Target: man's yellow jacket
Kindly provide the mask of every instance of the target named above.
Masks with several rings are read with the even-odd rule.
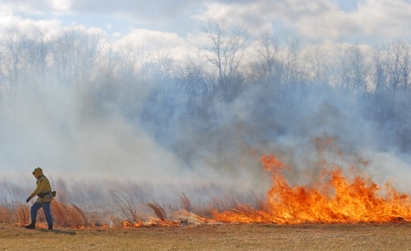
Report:
[[[47,202],[51,202],[53,199],[52,191],[50,183],[47,177],[46,176],[42,176],[37,180],[36,185],[36,189],[30,194],[30,198],[33,198],[34,196],[38,196],[37,201],[39,203]],[[41,198],[42,195],[44,195],[45,196]]]

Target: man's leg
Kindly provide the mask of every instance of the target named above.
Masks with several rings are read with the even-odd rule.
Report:
[[[43,202],[45,203],[41,203],[41,205],[43,209],[47,223],[48,223],[48,229],[51,230],[53,229],[53,220],[51,212],[50,207],[51,202]]]
[[[31,206],[30,215],[31,219],[31,223],[29,225],[25,226],[27,229],[35,229],[36,219],[38,210],[41,208],[41,204],[37,202],[36,202]]]

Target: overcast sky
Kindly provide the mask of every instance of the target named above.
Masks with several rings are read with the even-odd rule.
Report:
[[[152,36],[161,38],[153,41],[161,41],[168,40],[178,43],[186,41],[196,33],[203,21],[210,18],[217,19],[224,18],[228,24],[238,24],[252,34],[256,35],[268,31],[276,32],[284,30],[294,32],[300,36],[313,41],[328,41],[378,45],[392,40],[401,39],[411,40],[411,0],[260,0],[115,0],[0,0],[0,27],[20,23],[27,25],[34,22],[56,27],[69,24],[83,25],[87,28],[96,27],[101,29],[110,36],[123,37],[137,32],[136,36],[153,43]]]

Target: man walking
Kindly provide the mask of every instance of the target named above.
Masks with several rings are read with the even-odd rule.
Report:
[[[45,177],[42,170],[40,167],[36,167],[32,173],[37,180],[36,183],[36,188],[30,195],[26,200],[27,204],[34,196],[38,196],[37,200],[31,207],[30,213],[31,219],[31,223],[24,228],[31,229],[35,229],[37,213],[40,208],[44,208],[43,209],[48,226],[48,230],[53,230],[53,220],[50,209],[50,204],[53,199],[54,195],[49,181],[46,176]]]

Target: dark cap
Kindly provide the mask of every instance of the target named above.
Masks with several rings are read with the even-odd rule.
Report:
[[[42,169],[40,167],[36,167],[32,173],[33,175],[38,172],[42,172]]]

